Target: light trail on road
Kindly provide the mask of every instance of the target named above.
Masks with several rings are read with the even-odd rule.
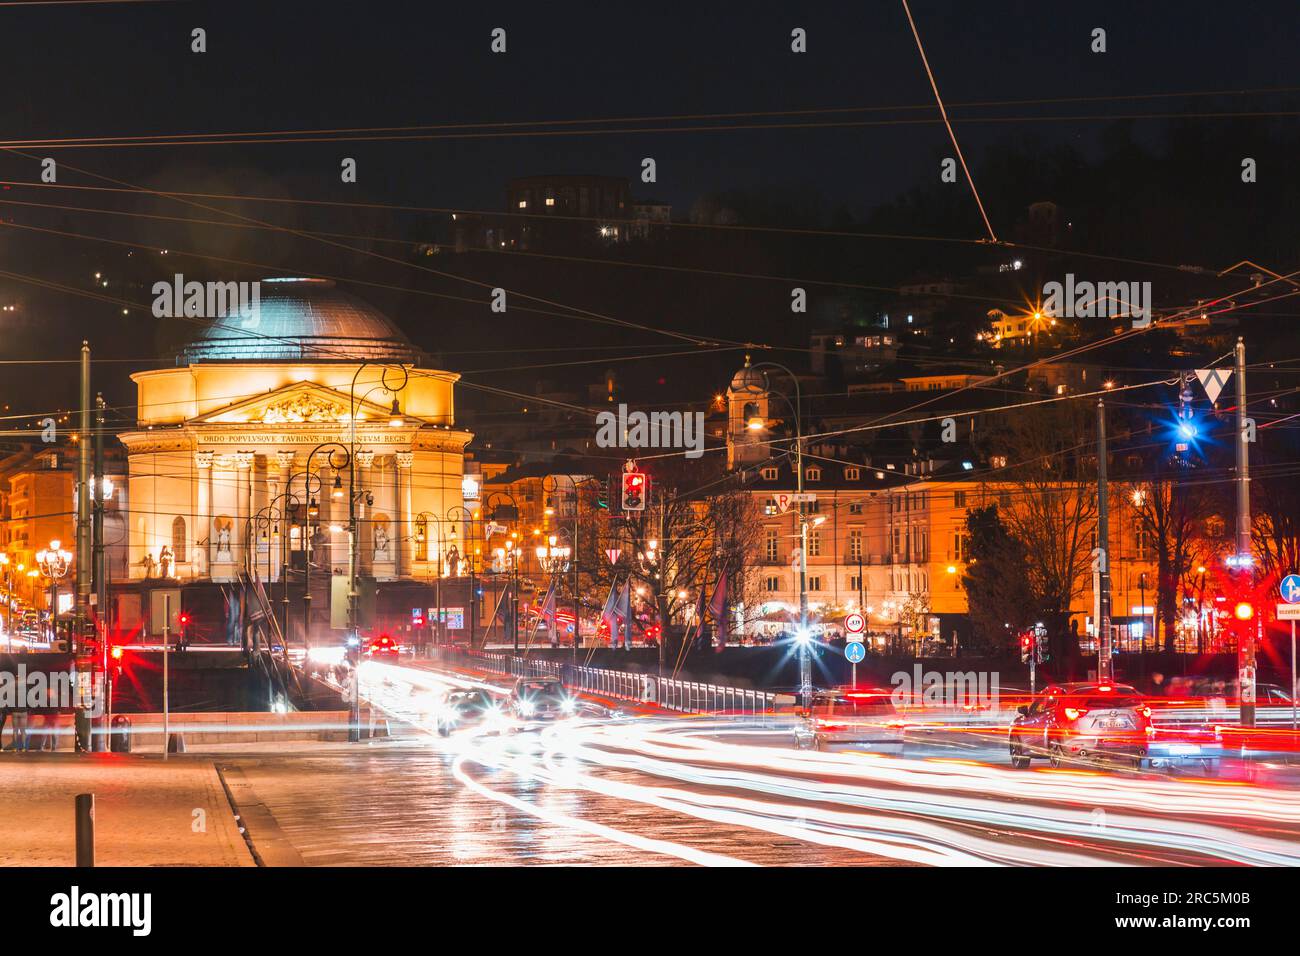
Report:
[[[537,732],[517,733],[501,722],[463,729],[437,745],[453,755],[454,777],[471,792],[542,820],[645,851],[703,865],[744,865],[743,859],[658,838],[657,834],[620,827],[619,804],[638,804],[732,828],[913,865],[1184,865],[1199,864],[1300,865],[1300,792],[1219,780],[1138,776],[1091,769],[1017,770],[980,760],[794,750],[788,730],[740,719],[641,717],[606,720],[569,719]],[[363,690],[376,706],[433,735],[427,709],[410,703],[423,695],[471,685],[505,693],[501,686],[442,671],[371,662],[363,668]],[[565,814],[493,788],[472,765],[550,787],[600,796],[587,817]]]

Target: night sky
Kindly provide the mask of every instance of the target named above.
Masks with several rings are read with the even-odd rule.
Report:
[[[507,179],[536,173],[585,172],[636,178],[644,155],[658,161],[657,184],[634,183],[634,195],[668,200],[681,218],[704,196],[732,191],[786,196],[826,221],[835,213],[858,218],[936,177],[937,159],[951,151],[901,5],[895,0],[795,7],[789,4],[514,4],[142,3],[14,7],[0,4],[0,128],[11,146],[24,139],[575,120],[890,107],[886,110],[690,121],[678,119],[521,128],[548,136],[493,135],[384,142],[151,146],[30,151],[129,184],[189,191],[500,210]],[[962,103],[1273,88],[1298,85],[1293,48],[1300,17],[1294,2],[949,2],[914,0],[913,14],[972,167],[1009,138],[1096,152],[1104,122],[1049,118],[1296,108],[1284,94],[977,106]],[[78,238],[0,231],[4,270],[84,287],[91,271],[121,271],[124,248],[95,243],[89,235],[377,281],[388,289],[355,289],[395,316],[412,337],[456,368],[510,364],[468,353],[520,345],[653,344],[657,337],[513,316],[501,335],[484,342],[478,309],[403,293],[414,286],[476,296],[471,288],[283,235],[6,204],[0,219],[78,234]],[[80,336],[91,333],[97,357],[127,360],[103,369],[103,386],[129,400],[125,372],[157,354],[161,335],[143,309],[123,318],[119,308],[0,277],[0,296],[23,302],[22,319],[8,319],[0,359],[73,357]],[[226,204],[268,222],[353,235],[413,239],[428,232],[430,219],[419,215]],[[537,293],[659,327],[681,327],[670,296],[646,302],[589,287],[559,263],[550,273],[513,271],[511,281],[536,283]],[[212,213],[166,201],[14,186],[1,199],[213,219]],[[67,402],[73,394],[57,373],[13,366],[11,379],[34,409]],[[755,130],[630,132],[634,128],[803,121],[887,122],[891,125]],[[0,152],[0,180],[36,182],[38,161]],[[1138,142],[1159,140],[1162,120],[1150,119],[1131,126]],[[357,185],[339,182],[339,160],[347,155],[359,161]],[[498,25],[508,31],[508,54],[491,55],[489,32]],[[808,30],[809,53],[790,53],[790,29]],[[190,53],[190,29],[207,29],[207,53]],[[59,183],[106,185],[63,166]],[[224,279],[230,273],[189,260],[184,271]],[[1108,53],[1090,53],[1090,31],[1106,28]],[[871,258],[850,252],[858,279],[870,278]],[[963,186],[970,237],[979,237],[978,218]],[[725,313],[731,291],[719,289],[709,307]],[[747,291],[736,294],[746,310],[766,308]],[[553,135],[574,128],[604,130],[595,135]],[[1002,223],[1018,210],[990,209]],[[794,330],[786,342],[806,341],[806,330]],[[477,273],[496,282],[491,263]],[[774,320],[759,331],[781,334]]]

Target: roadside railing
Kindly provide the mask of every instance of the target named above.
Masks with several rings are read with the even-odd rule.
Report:
[[[649,704],[684,713],[724,713],[742,715],[763,715],[776,711],[776,694],[756,689],[664,678],[654,675],[523,658],[514,655],[489,652],[472,653],[436,647],[434,657],[448,664],[465,664],[495,673],[516,677],[557,676],[570,688],[592,694]]]

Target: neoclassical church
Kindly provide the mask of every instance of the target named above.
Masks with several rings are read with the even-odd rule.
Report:
[[[138,612],[147,630],[157,596],[186,586],[186,604],[197,604],[198,585],[233,585],[244,573],[268,584],[278,599],[286,576],[297,615],[305,581],[311,581],[313,629],[328,625],[330,576],[347,573],[349,493],[357,498],[359,574],[381,582],[426,581],[438,576],[442,559],[436,543],[462,511],[463,451],[473,435],[455,427],[453,390],[458,374],[422,367],[423,356],[383,314],[324,279],[262,279],[259,309],[208,323],[177,354],[175,367],[134,373],[138,399],[137,427],[119,435],[129,462],[129,570],[140,607],[120,606],[125,624]]]

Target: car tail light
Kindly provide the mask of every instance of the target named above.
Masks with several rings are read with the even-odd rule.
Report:
[[[1149,719],[1152,713],[1149,706],[1145,706],[1141,708],[1140,712],[1142,716]]]
[[[1068,707],[1064,709],[1065,716],[1072,721],[1077,720],[1088,712],[1086,708],[1078,708]]]
[[[842,730],[847,729],[848,724],[843,724],[827,720],[819,719],[816,722],[819,727],[825,730]]]

